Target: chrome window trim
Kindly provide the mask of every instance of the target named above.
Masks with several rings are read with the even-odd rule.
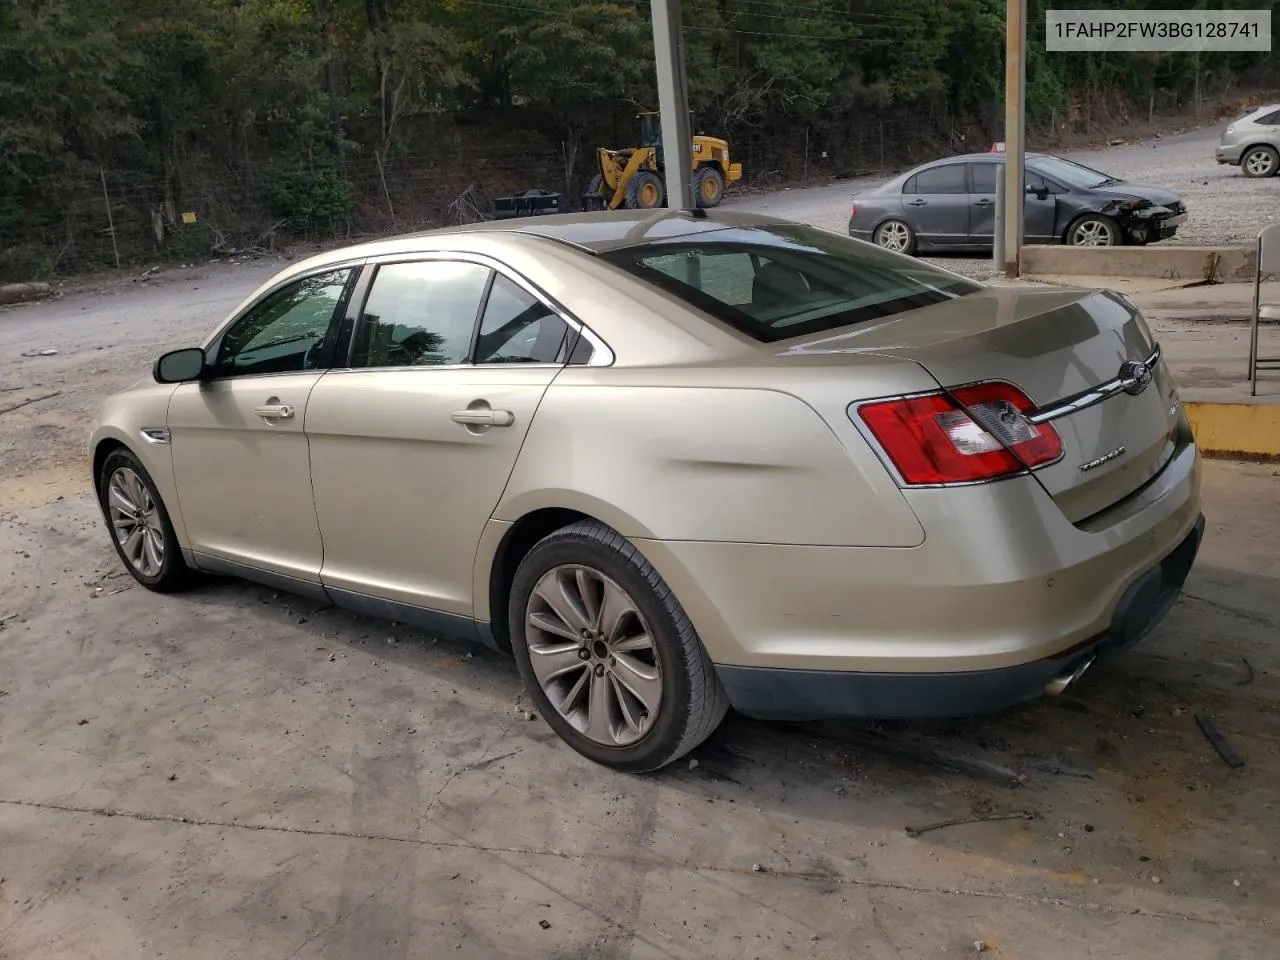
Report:
[[[352,366],[336,367],[323,372],[327,375],[386,373],[422,373],[440,371],[467,371],[525,369],[562,369],[566,364],[543,362],[530,363],[458,364],[434,364],[358,367]]]
[[[385,254],[368,258],[365,262],[367,266],[374,268],[384,265],[438,260],[467,262],[486,267],[517,285],[554,314],[572,330],[577,332],[591,344],[593,351],[592,357],[586,364],[546,364],[559,367],[575,366],[590,367],[612,366],[616,358],[608,344],[586,324],[510,266],[488,255],[457,250],[431,250],[408,253]],[[436,369],[471,367],[533,366],[535,364],[450,364],[431,368]],[[407,369],[422,370],[428,367],[388,368],[363,367],[350,369]]]

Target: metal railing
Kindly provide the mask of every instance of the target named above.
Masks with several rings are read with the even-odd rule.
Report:
[[[1250,335],[1249,366],[1250,396],[1257,396],[1257,378],[1260,370],[1280,369],[1280,357],[1259,357],[1259,337],[1261,320],[1280,321],[1280,300],[1273,302],[1264,302],[1262,296],[1262,285],[1265,278],[1272,278],[1280,273],[1280,222],[1262,229],[1257,238],[1253,304]]]

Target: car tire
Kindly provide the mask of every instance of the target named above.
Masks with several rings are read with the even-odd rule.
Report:
[[[126,569],[139,584],[152,591],[167,594],[190,584],[191,571],[184,561],[175,530],[155,483],[137,456],[125,448],[119,448],[106,456],[96,481],[98,499],[116,551]]]
[[[665,190],[663,182],[656,174],[650,171],[640,171],[633,175],[626,188],[625,195],[625,202],[628,209],[654,209],[662,207],[665,200]]]
[[[1280,169],[1280,151],[1273,147],[1266,145],[1258,145],[1244,152],[1242,156],[1240,165],[1244,176],[1251,178],[1263,178],[1275,176]]]
[[[900,219],[889,219],[880,224],[875,228],[872,238],[876,245],[891,251],[908,255],[913,255],[916,250],[916,237],[910,225]]]
[[[626,538],[600,522],[584,520],[556,531],[538,542],[523,558],[514,576],[508,606],[508,620],[513,652],[529,695],[548,724],[576,751],[595,762],[626,772],[650,772],[673,762],[704,741],[719,726],[729,707],[727,696],[687,614],[661,576]]]
[[[1064,235],[1064,241],[1067,245],[1080,246],[1117,246],[1121,244],[1123,237],[1119,226],[1114,219],[1098,214],[1086,214],[1073,221],[1068,227]]]

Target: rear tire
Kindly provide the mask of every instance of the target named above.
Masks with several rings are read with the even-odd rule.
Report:
[[[1122,234],[1118,224],[1112,218],[1097,214],[1087,214],[1078,218],[1069,225],[1064,237],[1066,245],[1083,246],[1119,246],[1122,242]]]
[[[724,193],[725,185],[723,176],[717,168],[706,166],[697,171],[694,178],[695,195],[697,200],[697,206],[701,208],[711,208],[718,207],[722,201]]]
[[[603,524],[586,519],[552,533],[535,545],[517,566],[507,609],[512,649],[527,690],[543,718],[572,748],[591,760],[624,772],[650,772],[673,762],[703,742],[721,723],[730,705],[713,666],[686,613],[659,574],[627,539]]]
[[[904,220],[892,219],[879,224],[873,233],[873,243],[889,251],[908,255],[914,254],[916,249],[916,237],[911,227]]]
[[[631,209],[656,209],[662,207],[665,200],[665,190],[663,182],[655,173],[648,171],[641,171],[633,175],[625,190],[625,202],[627,207]]]
[[[1240,165],[1244,176],[1252,178],[1263,178],[1275,176],[1280,169],[1280,151],[1273,147],[1266,145],[1258,145],[1247,150],[1242,156]]]
[[[150,590],[161,593],[173,592],[188,585],[191,579],[191,571],[185,564],[175,530],[154,482],[137,456],[125,448],[119,448],[106,457],[96,483],[98,497],[117,553],[127,570],[138,583]]]

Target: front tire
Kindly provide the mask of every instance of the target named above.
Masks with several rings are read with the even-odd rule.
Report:
[[[1244,175],[1251,178],[1263,178],[1275,176],[1280,169],[1280,152],[1273,147],[1265,145],[1259,145],[1249,149],[1241,158],[1241,168]]]
[[[625,195],[626,206],[631,209],[656,209],[663,205],[665,198],[665,190],[663,182],[656,174],[650,171],[640,171],[633,175],[626,188]]]
[[[873,234],[873,241],[876,245],[893,252],[909,255],[914,254],[916,247],[916,239],[913,229],[904,221],[896,219],[890,219],[878,225]]]
[[[1111,218],[1096,214],[1088,214],[1075,219],[1068,228],[1065,235],[1065,244],[1076,246],[1119,246],[1123,238],[1118,224]]]
[[[136,455],[123,447],[107,455],[97,479],[97,494],[117,553],[127,570],[138,583],[150,590],[162,593],[172,592],[189,584],[191,571],[185,564],[173,525],[154,482]]]
[[[711,662],[682,606],[657,572],[630,542],[606,525],[583,520],[543,538],[522,560],[513,579],[508,615],[512,646],[523,681],[543,718],[574,749],[591,760],[625,772],[650,772],[675,761],[705,740],[723,720],[729,703]]]

